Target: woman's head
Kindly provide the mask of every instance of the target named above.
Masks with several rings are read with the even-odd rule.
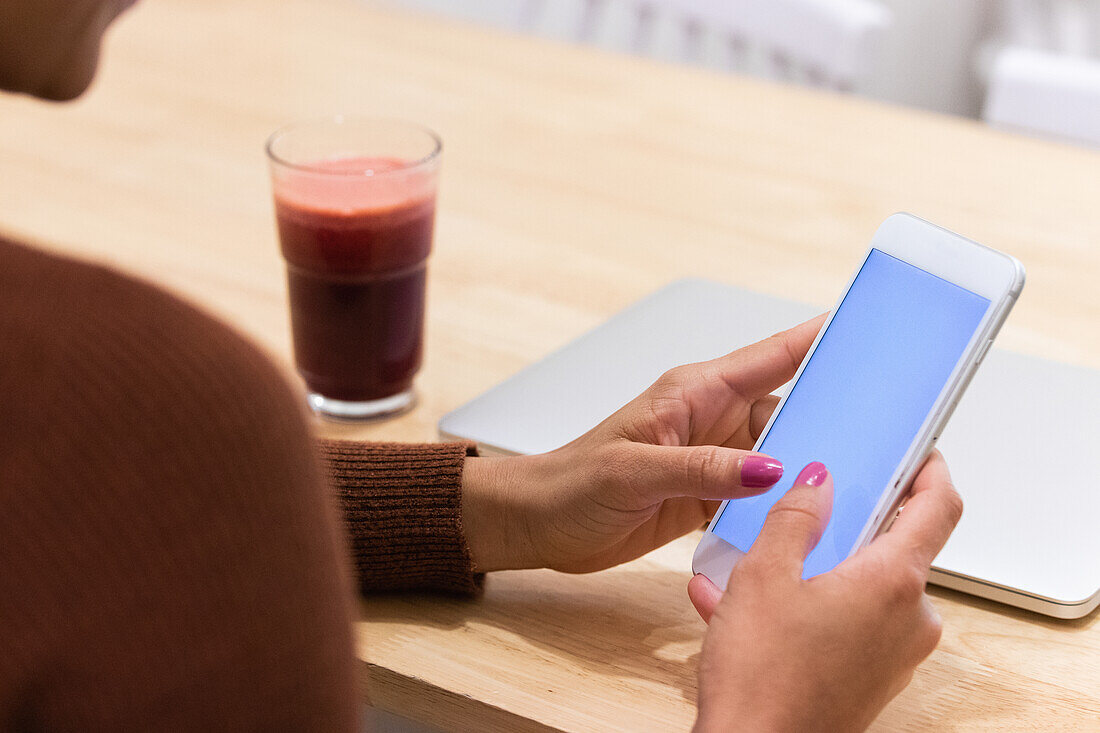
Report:
[[[0,0],[0,88],[58,100],[72,99],[85,90],[94,76],[98,61],[101,38],[112,21],[136,0]]]

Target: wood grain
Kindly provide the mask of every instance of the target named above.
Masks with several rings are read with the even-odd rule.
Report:
[[[334,113],[375,113],[414,119],[437,129],[445,140],[444,172],[431,277],[427,353],[417,409],[400,419],[362,427],[318,426],[328,434],[369,439],[432,440],[438,417],[674,278],[702,276],[828,306],[879,222],[894,211],[908,210],[1015,255],[1027,264],[1030,282],[1000,342],[1010,348],[1100,367],[1100,153],[992,131],[978,123],[538,41],[338,0],[147,0],[111,33],[101,78],[84,100],[63,107],[14,97],[0,98],[0,229],[58,251],[115,263],[199,302],[255,338],[291,374],[286,302],[262,148],[266,134],[290,119]],[[688,537],[627,566],[586,577],[539,571],[496,574],[474,603],[410,595],[364,601],[360,656],[375,704],[453,730],[684,730],[693,720],[696,660],[703,628],[684,592],[694,537]],[[882,730],[1100,730],[1100,633],[1096,616],[1064,623],[946,591],[932,590],[946,627],[943,643],[875,726]]]

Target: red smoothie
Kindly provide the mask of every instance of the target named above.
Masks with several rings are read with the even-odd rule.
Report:
[[[297,366],[310,391],[331,399],[358,402],[382,399],[409,389],[421,363],[427,259],[432,241],[435,199],[434,170],[402,170],[409,162],[387,158],[352,158],[319,162],[281,174],[275,184],[275,202],[282,252],[286,261],[293,337]]]

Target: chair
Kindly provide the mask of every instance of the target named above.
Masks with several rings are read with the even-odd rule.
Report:
[[[528,22],[532,31],[666,59],[743,71],[771,78],[847,90],[857,89],[867,76],[874,59],[877,43],[890,24],[890,12],[873,0],[528,0]]]
[[[527,14],[531,5],[530,0],[394,0],[395,4],[414,9],[458,18],[474,22],[514,29],[520,29],[527,25]]]
[[[891,23],[890,13],[875,0],[469,0],[465,3],[445,0],[400,0],[404,5],[545,36],[674,61],[699,64],[846,91],[859,90],[874,61],[878,42]]]
[[[707,0],[702,7],[710,21],[723,27],[729,38],[735,53],[751,57],[754,46],[761,66],[758,72],[770,78],[799,82],[846,91],[859,90],[869,76],[882,38],[890,24],[891,14],[880,4],[866,0],[737,0],[733,2]]]
[[[1006,45],[1027,47],[1080,56],[1100,56],[1100,0],[1006,0],[1001,9],[1004,20],[1005,38],[1001,39]]]
[[[1100,60],[1021,47],[1007,47],[996,53],[989,72],[987,98],[982,117],[992,125],[1100,146]]]

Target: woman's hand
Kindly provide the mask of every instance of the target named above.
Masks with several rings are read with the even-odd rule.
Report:
[[[822,463],[811,464],[800,475],[791,490],[775,504],[758,539],[733,570],[725,594],[703,576],[694,576],[688,588],[693,602],[710,626],[704,643],[700,672],[698,731],[750,730],[754,731],[863,730],[908,683],[917,665],[933,651],[941,635],[941,620],[924,592],[930,566],[961,516],[962,502],[951,483],[944,459],[936,451],[916,479],[911,496],[891,529],[830,572],[802,581],[803,560],[817,543],[831,514],[833,482]]]
[[[530,457],[469,459],[463,473],[463,522],[475,567],[481,571],[545,566],[567,572],[592,572],[634,559],[695,528],[711,517],[720,500],[758,494],[778,482],[783,468],[771,458],[749,451],[778,401],[770,393],[792,378],[823,322],[823,316],[723,357],[670,370],[641,395],[588,433],[554,452]]]

